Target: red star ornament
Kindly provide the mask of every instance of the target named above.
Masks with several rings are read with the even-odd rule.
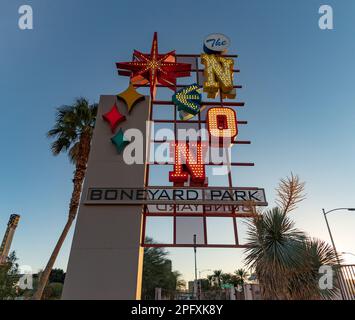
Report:
[[[175,91],[176,86],[176,79],[180,77],[186,77],[190,76],[191,68],[191,64],[183,63],[176,63],[175,51],[172,51],[165,54],[159,54],[158,49],[158,39],[157,34],[155,31],[150,55],[134,50],[134,58],[132,62],[122,62],[116,63],[117,68],[120,75],[131,77],[131,83],[134,85],[143,85],[150,84],[150,89],[151,97],[155,99],[156,88],[158,84],[165,86]]]
[[[119,112],[116,102],[112,107],[109,112],[106,113],[102,116],[105,121],[109,124],[113,133],[114,133],[116,129],[119,124],[120,123],[126,120],[126,117]]]

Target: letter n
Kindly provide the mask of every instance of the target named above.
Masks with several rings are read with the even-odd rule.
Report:
[[[189,174],[191,177],[191,181],[195,183],[202,184],[204,183],[206,178],[205,171],[205,165],[203,162],[203,148],[201,142],[174,142],[172,146],[171,150],[174,151],[175,160],[174,167],[174,171],[169,172],[169,181],[176,183],[183,183],[188,181]]]
[[[201,54],[201,61],[205,66],[204,76],[205,76],[204,88],[204,92],[208,93],[208,98],[215,98],[221,88],[223,96],[232,99],[234,99],[236,96],[235,90],[233,88],[233,69],[234,63],[233,59],[217,56],[213,54]]]

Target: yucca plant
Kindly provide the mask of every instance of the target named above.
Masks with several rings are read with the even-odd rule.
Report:
[[[338,281],[334,278],[334,285],[332,289],[321,290],[319,286],[319,266],[326,265],[336,268],[336,254],[330,246],[320,240],[308,238],[305,233],[297,229],[293,221],[288,215],[304,198],[304,184],[298,177],[291,174],[291,177],[281,180],[279,186],[276,190],[278,196],[276,202],[279,206],[261,213],[248,224],[246,258],[246,264],[255,271],[261,287],[262,293],[265,299],[332,299],[338,292]]]
[[[294,299],[310,300],[329,299],[334,299],[339,294],[340,286],[339,288],[338,269],[338,261],[335,252],[331,246],[324,241],[314,238],[307,238],[304,244],[304,256],[302,260],[304,263],[303,267],[297,270],[289,279],[289,289],[290,297]],[[319,283],[320,277],[323,275],[319,273],[320,266],[328,266],[332,268],[333,282],[332,280],[333,286],[331,289],[321,289]]]
[[[262,216],[256,217],[253,221],[249,223],[247,232],[248,238],[248,247],[246,250],[246,262],[249,267],[255,270],[263,292],[264,297],[268,299],[288,299],[288,278],[293,272],[303,266],[302,259],[304,256],[304,242],[306,238],[305,234],[296,229],[291,219],[278,208],[273,209],[265,212]]]

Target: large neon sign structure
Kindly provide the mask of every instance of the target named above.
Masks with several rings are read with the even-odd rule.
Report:
[[[146,87],[150,88],[151,100],[149,114],[149,120],[155,123],[173,125],[176,137],[179,126],[183,124],[189,126],[197,126],[199,130],[206,128],[209,133],[209,141],[204,141],[200,138],[196,141],[179,141],[177,137],[174,141],[169,141],[174,162],[163,164],[156,162],[146,164],[145,188],[150,188],[150,167],[154,166],[173,165],[173,170],[169,171],[169,181],[176,188],[180,187],[187,188],[201,187],[209,188],[206,173],[206,167],[217,165],[213,162],[205,162],[205,153],[210,152],[211,148],[222,148],[227,156],[226,162],[220,165],[227,167],[228,183],[225,187],[231,189],[235,188],[233,182],[232,167],[238,166],[251,167],[254,163],[233,162],[229,157],[231,147],[240,144],[250,144],[250,141],[237,140],[239,125],[246,125],[248,121],[238,121],[235,109],[244,106],[244,102],[224,101],[236,98],[236,90],[243,87],[234,84],[234,75],[240,71],[234,68],[236,55],[229,55],[224,52],[213,52],[209,50],[202,54],[176,54],[174,50],[162,56],[158,52],[158,38],[155,32],[150,56],[134,50],[133,62],[117,63],[118,74],[130,77],[130,83],[137,89]],[[219,209],[224,205],[222,200],[217,209],[204,205],[203,199],[199,199],[199,205],[197,210],[189,210],[189,202],[185,211],[177,208],[177,204],[170,210],[157,210],[159,205],[145,205],[143,211],[143,225],[142,246],[170,246],[185,247],[194,246],[190,239],[183,244],[177,242],[177,219],[188,219],[188,217],[201,217],[203,224],[203,240],[197,246],[204,247],[213,247],[217,245],[208,242],[207,227],[207,217],[230,217],[233,224],[235,242],[231,244],[225,244],[225,247],[245,247],[239,241],[238,237],[237,218],[254,217],[256,203],[249,199],[235,206]],[[148,244],[145,241],[147,220],[153,217],[173,217],[173,243]],[[174,119],[153,119],[153,111],[164,108],[173,108]],[[157,88],[175,90],[171,100],[156,100]],[[190,77],[192,84],[179,84],[178,79],[182,77]],[[157,144],[168,142],[151,139],[152,143]],[[206,94],[204,101],[201,91]],[[160,188],[172,186],[167,185]]]
[[[234,67],[237,55],[226,54],[226,49],[230,42],[227,37],[220,35],[211,35],[206,38],[204,54],[177,54],[174,50],[162,55],[158,49],[158,37],[155,32],[150,53],[134,51],[132,62],[117,62],[118,73],[129,78],[128,88],[117,95],[101,95],[90,154],[67,271],[63,299],[140,299],[144,247],[194,247],[241,248],[245,247],[239,236],[240,219],[255,217],[255,207],[267,205],[263,188],[236,186],[232,169],[236,167],[253,167],[253,162],[233,162],[231,150],[241,145],[249,145],[250,141],[241,140],[238,136],[248,122],[240,118],[239,109],[245,106],[243,102],[234,101],[241,86],[235,84],[235,75],[240,71]],[[141,163],[126,163],[125,154],[134,144],[128,132],[133,130],[138,131],[146,139],[143,147],[146,151],[146,156]],[[156,239],[154,243],[146,242],[146,234],[150,235],[148,226],[154,221],[169,234],[169,239]],[[217,217],[224,220],[224,226],[231,231],[230,240],[221,240],[223,231],[218,234],[219,239],[213,239],[210,231]],[[156,136],[152,124],[169,127],[174,135],[164,138]],[[163,161],[151,157],[157,147],[166,146],[170,157]],[[182,127],[196,129],[198,136],[181,138],[179,134]],[[212,173],[215,168],[227,180],[220,184],[216,185],[217,175]],[[172,110],[170,117],[157,117],[160,111]],[[169,226],[161,224],[159,218],[169,222]],[[223,157],[217,160],[213,157],[221,152]],[[117,277],[117,273],[125,274],[125,278]],[[150,95],[143,95],[144,90]]]

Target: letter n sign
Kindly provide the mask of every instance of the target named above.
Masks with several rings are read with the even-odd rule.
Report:
[[[172,142],[171,149],[174,153],[175,160],[174,165],[174,171],[169,172],[169,181],[176,183],[183,183],[188,181],[189,174],[191,177],[191,181],[198,184],[203,184],[206,178],[205,169],[205,165],[203,161],[203,147],[201,142]]]

